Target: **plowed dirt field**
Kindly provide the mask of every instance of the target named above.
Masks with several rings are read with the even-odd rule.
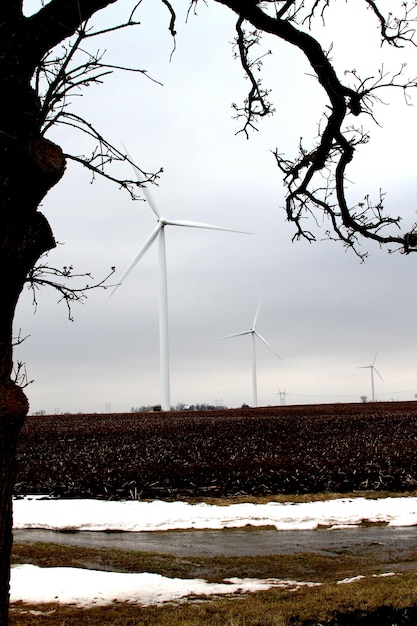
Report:
[[[417,402],[377,402],[373,403],[298,406],[234,409],[220,411],[71,415],[28,417],[21,435],[18,452],[18,471],[15,495],[46,494],[61,497],[88,497],[112,499],[149,498],[175,499],[190,497],[315,493],[329,491],[343,493],[359,490],[387,490],[399,492],[417,489]]]

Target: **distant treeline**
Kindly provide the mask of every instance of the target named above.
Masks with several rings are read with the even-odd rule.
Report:
[[[171,410],[176,411],[199,411],[222,410],[228,410],[228,407],[222,404],[209,404],[205,403],[201,404],[192,404],[178,403],[175,407],[171,407]],[[138,407],[131,407],[130,413],[140,413],[157,412],[161,411],[161,405],[145,405]]]

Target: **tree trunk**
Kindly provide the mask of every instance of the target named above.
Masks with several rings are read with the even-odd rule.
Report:
[[[33,267],[42,253],[54,247],[55,243],[48,222],[41,213],[35,212],[24,218],[21,214],[18,219],[0,219],[2,228],[0,232],[0,283],[2,291],[2,300],[0,308],[0,626],[7,626],[8,621],[10,564],[12,540],[12,497],[15,478],[16,462],[16,450],[19,433],[28,411],[28,402],[23,390],[12,381],[13,318],[17,302],[29,270]],[[0,172],[0,189],[3,178]],[[24,177],[21,185],[25,185]]]
[[[12,380],[13,319],[17,302],[28,274],[42,254],[56,245],[46,218],[36,210],[24,214],[16,209],[16,216],[11,209],[7,217],[3,215],[0,219],[0,284],[2,291],[2,300],[0,308],[0,626],[7,626],[8,622],[10,558],[12,542],[12,496],[15,478],[16,448],[19,434],[28,410],[28,402],[24,393]],[[29,173],[26,167],[21,178],[21,184],[27,194]],[[0,189],[7,187],[7,181],[2,185],[5,177],[0,169]],[[39,192],[39,182],[35,190],[37,197]],[[47,151],[51,148],[50,142],[46,142]],[[60,160],[62,173],[64,159]],[[28,158],[25,153],[24,162]]]
[[[8,622],[10,562],[12,543],[12,495],[15,478],[16,458],[16,449],[19,432],[28,410],[28,403],[25,395],[22,390],[11,382],[0,388],[0,626],[7,626]]]
[[[0,310],[0,626],[8,626],[10,563],[12,540],[12,496],[15,479],[17,442],[20,430],[28,411],[28,402],[23,390],[14,383],[11,377],[12,373],[13,321],[16,304],[29,270],[44,251],[53,247],[54,241],[47,221],[41,214],[36,213],[18,224],[13,220],[2,219],[2,231],[0,237],[0,283],[2,291],[2,300]]]
[[[65,169],[65,159],[59,147],[42,137],[39,125],[39,101],[28,80],[16,81],[10,69],[3,77],[2,65],[0,60],[0,100],[5,103],[5,115],[0,117],[0,286],[1,290],[0,323],[0,626],[8,626],[10,559],[12,540],[12,496],[15,478],[16,449],[18,436],[28,410],[28,404],[25,394],[12,380],[13,360],[13,322],[16,305],[28,274],[43,253],[55,247],[55,243],[51,229],[46,219],[38,210],[39,204],[47,193],[61,178]]]

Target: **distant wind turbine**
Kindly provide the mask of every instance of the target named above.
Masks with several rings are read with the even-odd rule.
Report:
[[[375,367],[374,365],[376,360],[377,354],[378,353],[376,353],[374,358],[372,364],[367,366],[361,366],[357,368],[360,369],[370,369],[371,375],[371,381],[372,397],[372,401],[375,401],[374,379],[374,372],[379,376],[382,381],[383,381],[383,379],[381,375]]]
[[[251,335],[252,339],[252,377],[253,399],[253,406],[258,407],[257,386],[256,356],[256,344],[255,346],[256,336],[261,341],[281,360],[281,358],[267,341],[256,329],[256,325],[262,301],[262,296],[261,296],[255,315],[252,327],[247,330],[222,337],[219,339],[223,339],[246,335]]]
[[[198,222],[182,220],[170,220],[162,217],[147,187],[141,187],[143,193],[148,204],[157,218],[157,224],[136,255],[122,275],[110,295],[111,296],[144,255],[155,240],[159,237],[159,321],[160,355],[161,395],[161,408],[165,411],[170,411],[170,388],[169,365],[168,310],[167,277],[165,234],[165,226],[179,226],[193,228],[199,228],[250,234],[239,230]],[[140,183],[144,182],[141,172],[133,165],[132,159],[125,150],[132,165],[137,178]]]

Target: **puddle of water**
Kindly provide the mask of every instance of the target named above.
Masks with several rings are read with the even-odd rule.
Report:
[[[216,531],[206,530],[155,532],[101,532],[89,531],[61,532],[35,529],[14,531],[14,541],[27,543],[47,542],[72,546],[119,549],[129,551],[137,551],[163,553],[178,556],[253,556],[287,554],[293,554],[301,552],[312,552],[335,556],[346,550],[363,554],[368,551],[382,555],[395,551],[397,557],[404,553],[417,548],[417,527],[398,528],[384,527],[371,527],[339,530],[293,531],[259,530],[226,530]]]

